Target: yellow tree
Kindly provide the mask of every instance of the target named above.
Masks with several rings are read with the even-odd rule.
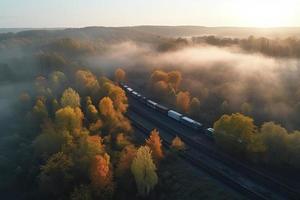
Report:
[[[80,107],[80,97],[78,93],[73,89],[71,88],[69,88],[65,90],[62,95],[61,100],[61,105],[62,107],[66,107],[69,106],[73,108],[78,107]]]
[[[127,97],[124,90],[116,85],[110,84],[112,86],[110,86],[108,91],[108,95],[111,99],[113,102],[114,108],[118,111],[122,113],[126,112],[128,106],[127,101]]]
[[[155,186],[158,182],[158,178],[156,172],[156,167],[152,159],[151,152],[150,148],[146,146],[141,146],[138,150],[136,156],[133,161],[131,166],[131,170],[134,176],[136,183],[139,195],[143,196],[147,196],[150,192]]]
[[[77,108],[72,108],[69,106],[66,107],[61,109],[60,109],[56,112],[55,117],[55,123],[58,129],[62,130],[66,130],[70,132],[71,133],[78,134],[80,131],[82,127],[83,114],[80,109],[81,108],[75,107]]]
[[[150,136],[146,141],[146,145],[151,149],[153,158],[154,158],[156,162],[158,162],[163,158],[163,154],[161,146],[162,146],[161,141],[159,134],[159,132],[155,129],[151,131]]]

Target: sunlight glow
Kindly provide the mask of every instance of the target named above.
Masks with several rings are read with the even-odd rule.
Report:
[[[291,0],[283,1],[263,0],[257,1],[259,0],[255,0],[251,1],[236,1],[233,12],[235,12],[235,16],[237,17],[237,21],[240,23],[251,26],[260,27],[288,26],[295,18],[294,13],[295,6],[300,6],[299,2]]]

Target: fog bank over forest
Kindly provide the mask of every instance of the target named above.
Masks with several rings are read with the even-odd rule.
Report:
[[[93,66],[95,70],[99,68],[109,73],[113,72],[115,68],[121,66],[128,72],[128,81],[137,87],[143,85],[149,81],[151,72],[156,69],[171,70],[179,70],[183,77],[182,88],[189,91],[194,95],[204,102],[212,95],[217,96],[220,104],[225,101],[229,102],[230,110],[238,112],[243,103],[247,102],[252,104],[253,114],[259,121],[268,119],[275,120],[286,125],[292,129],[298,127],[293,125],[290,120],[295,113],[300,99],[300,88],[296,82],[300,74],[299,68],[300,66],[298,59],[288,58],[278,58],[268,57],[258,53],[246,53],[237,47],[223,47],[223,48],[207,45],[197,45],[190,47],[185,47],[174,51],[160,52],[148,45],[142,45],[132,42],[127,42],[119,44],[113,45],[109,49],[104,55],[92,57],[87,60],[89,66]],[[220,109],[220,105],[214,105],[214,109]]]

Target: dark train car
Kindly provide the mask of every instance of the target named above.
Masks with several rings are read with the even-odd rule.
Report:
[[[209,128],[205,129],[204,133],[205,131],[205,136],[206,134],[209,138],[213,139],[214,137],[214,129],[212,128]]]
[[[156,105],[156,109],[160,112],[164,114],[167,114],[169,110],[170,109],[162,105],[158,104]]]
[[[150,107],[154,109],[156,109],[156,107],[157,103],[151,100],[147,100],[147,103],[146,104]]]
[[[146,104],[148,99],[144,96],[141,96],[139,100],[141,101],[141,102]]]

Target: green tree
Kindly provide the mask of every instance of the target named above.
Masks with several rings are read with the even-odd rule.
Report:
[[[141,146],[138,150],[136,156],[133,161],[131,166],[131,170],[134,176],[136,183],[139,195],[143,196],[147,196],[150,192],[155,186],[158,182],[158,178],[156,172],[156,167],[152,160],[151,151],[149,147],[145,146]]]
[[[266,147],[267,151],[266,150],[267,158],[267,162],[271,164],[281,164],[285,162],[286,162],[288,155],[287,156],[287,151],[288,133],[285,128],[284,128],[279,125],[272,122],[267,122],[262,125],[262,126],[260,130],[261,138],[263,143]]]
[[[237,153],[246,153],[249,143],[250,145],[253,138],[253,137],[257,132],[256,127],[253,122],[253,119],[249,117],[243,115],[239,113],[235,113],[237,114],[228,115],[224,115],[218,120],[214,123],[215,137],[217,144],[229,151]]]

